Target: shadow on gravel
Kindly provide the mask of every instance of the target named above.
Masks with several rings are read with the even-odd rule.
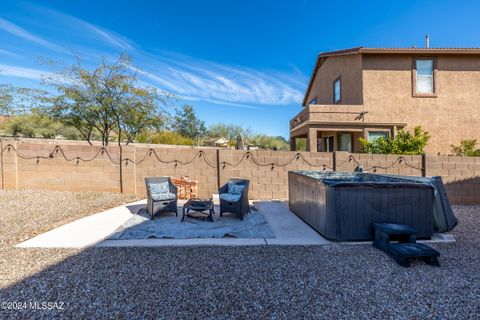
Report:
[[[67,258],[32,275],[23,276],[26,272],[21,269],[11,277],[18,277],[16,283],[0,290],[0,319],[34,318],[103,319],[107,318],[130,319],[248,319],[383,318],[425,318],[454,319],[475,318],[480,310],[479,250],[478,237],[479,232],[478,215],[480,207],[457,207],[459,219],[464,219],[455,231],[462,240],[458,243],[438,246],[442,254],[440,268],[431,267],[422,263],[415,264],[410,268],[400,267],[387,256],[370,245],[340,246],[297,246],[223,247],[91,248],[80,251],[65,249],[30,249],[12,248],[8,253],[14,255],[30,255],[25,260],[25,270],[43,262],[53,255],[73,254]],[[0,283],[13,280],[0,273]]]
[[[458,261],[458,248],[449,252],[440,269],[417,263],[411,268],[400,267],[379,251],[369,246],[356,246],[286,247],[174,247],[152,248],[92,248],[81,251],[59,263],[55,264],[0,291],[0,303],[28,303],[16,306],[21,310],[0,310],[0,319],[34,318],[117,319],[261,319],[346,318],[398,318],[427,318],[434,314],[436,318],[472,318],[480,308],[477,264],[472,262],[466,266]],[[59,250],[42,250],[43,255],[56,254]]]

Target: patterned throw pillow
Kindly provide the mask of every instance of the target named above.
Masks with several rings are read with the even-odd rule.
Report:
[[[240,200],[241,196],[240,194],[223,193],[219,195],[220,199],[225,201],[232,202],[238,202]]]
[[[152,194],[151,196],[154,201],[159,201],[174,200],[176,199],[176,195],[172,193],[167,192],[167,193]]]
[[[150,193],[153,194],[158,194],[169,193],[170,191],[169,183],[167,180],[166,182],[156,183],[154,183],[150,184]]]
[[[246,185],[237,184],[233,183],[228,183],[228,193],[231,194],[241,194],[242,192],[246,187]]]

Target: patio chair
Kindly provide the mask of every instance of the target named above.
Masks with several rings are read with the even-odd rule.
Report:
[[[170,177],[147,177],[145,179],[147,194],[147,212],[152,220],[156,214],[163,212],[175,212],[176,216],[178,216],[177,207],[177,188],[171,181]]]
[[[243,220],[245,214],[249,213],[250,209],[248,197],[249,180],[243,179],[236,179],[230,178],[226,184],[219,188],[220,208],[220,216],[222,216],[224,212],[228,212],[235,213],[239,218]]]

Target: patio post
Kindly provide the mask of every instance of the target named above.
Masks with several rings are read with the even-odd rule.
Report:
[[[333,151],[332,158],[332,163],[333,171],[337,171],[337,158],[336,151]]]
[[[3,148],[3,139],[0,138],[0,158],[1,182],[1,189],[4,189],[4,166],[3,161],[4,163],[3,156],[4,151]]]
[[[427,166],[426,155],[427,154],[422,154],[422,162],[421,169],[422,177],[426,177]]]
[[[218,147],[216,150],[216,166],[217,184],[217,189],[220,189],[220,150]]]

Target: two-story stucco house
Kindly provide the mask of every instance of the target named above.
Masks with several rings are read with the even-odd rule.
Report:
[[[395,136],[399,130],[404,128],[409,130],[418,125],[431,134],[431,139],[426,149],[427,153],[449,154],[452,144],[458,145],[462,139],[480,139],[480,48],[369,48],[360,47],[350,49],[323,53],[319,54],[303,101],[303,110],[290,121],[291,150],[296,150],[296,138],[307,138],[307,150],[312,151],[340,151],[361,152],[358,138],[363,137],[370,140],[382,136]]]

